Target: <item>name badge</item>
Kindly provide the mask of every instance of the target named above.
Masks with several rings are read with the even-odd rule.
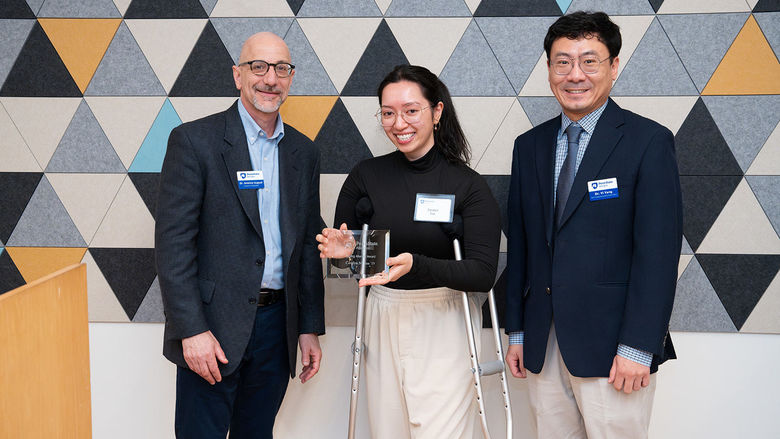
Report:
[[[260,189],[264,188],[263,171],[237,171],[237,177],[238,185],[239,189]]]
[[[587,183],[588,187],[590,201],[596,201],[614,198],[618,198],[618,186],[616,177],[594,181],[590,181]]]
[[[453,219],[455,195],[441,194],[429,194],[417,193],[416,198],[414,216],[414,221],[429,222],[451,223]]]

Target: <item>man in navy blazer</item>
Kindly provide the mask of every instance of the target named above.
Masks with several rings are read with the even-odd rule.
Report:
[[[229,429],[231,438],[271,438],[274,421],[291,376],[295,376],[296,348],[300,344],[303,368],[300,378],[304,382],[318,372],[321,355],[318,335],[324,333],[322,268],[315,236],[323,226],[320,214],[319,183],[319,153],[312,141],[282,121],[278,109],[287,96],[295,72],[287,46],[281,38],[269,33],[258,33],[246,40],[233,75],[241,97],[228,110],[179,126],[170,135],[161,175],[156,227],[156,260],[166,318],[163,353],[177,366],[175,431],[178,438],[225,438]]]
[[[562,114],[519,136],[515,141],[509,198],[508,277],[506,328],[511,337],[506,359],[513,376],[527,378],[530,398],[539,438],[641,438],[647,435],[655,385],[654,373],[660,363],[675,356],[667,331],[674,297],[682,235],[681,195],[672,132],[657,123],[622,109],[608,97],[618,70],[621,41],[619,28],[603,13],[576,12],[559,18],[549,29],[545,41],[550,86],[562,108]],[[658,66],[657,74],[663,74],[663,66]]]

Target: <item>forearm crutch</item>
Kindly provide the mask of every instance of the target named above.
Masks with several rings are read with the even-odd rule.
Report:
[[[358,404],[358,394],[360,375],[361,360],[364,349],[362,333],[364,324],[364,315],[366,295],[366,286],[359,287],[356,323],[354,341],[352,345],[352,349],[353,357],[349,420],[348,439],[354,439]],[[359,280],[366,277],[367,242],[368,234],[368,222],[372,214],[372,207],[369,199],[365,197],[360,199],[356,205],[356,216],[363,223],[361,237],[361,254],[360,275]]]
[[[512,439],[512,420],[511,407],[504,363],[504,356],[494,295],[492,288],[488,294],[488,299],[491,322],[494,337],[496,360],[483,363],[479,363],[478,354],[476,350],[476,342],[467,292],[462,292],[462,298],[472,372],[476,394],[481,425],[484,437],[490,439],[490,435],[487,423],[481,381],[482,376],[500,374],[500,379],[505,408],[506,426],[506,435],[507,439]],[[456,215],[451,226],[455,231],[450,232],[453,242],[455,260],[462,260],[459,238],[462,234],[462,219]]]

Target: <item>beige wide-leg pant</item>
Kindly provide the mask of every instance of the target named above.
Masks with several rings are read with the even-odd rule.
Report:
[[[445,288],[414,290],[397,290],[381,286],[372,286],[366,302],[365,327],[365,381],[370,429],[373,439],[469,439],[473,437],[476,413],[476,403],[460,292]],[[470,295],[470,306],[478,350],[481,330],[481,297]]]
[[[647,437],[656,383],[656,376],[652,375],[648,386],[630,394],[618,391],[604,378],[580,378],[570,374],[561,356],[553,325],[549,335],[543,368],[539,374],[528,373],[528,386],[531,408],[539,439],[642,439]]]

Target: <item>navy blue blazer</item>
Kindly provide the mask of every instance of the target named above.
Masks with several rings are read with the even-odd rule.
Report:
[[[256,194],[253,190],[239,190],[236,177],[237,171],[252,169],[245,131],[235,102],[228,110],[177,127],[171,132],[161,174],[155,234],[157,268],[166,318],[163,353],[170,361],[187,368],[182,355],[181,339],[211,329],[230,362],[219,366],[223,375],[230,374],[239,364],[249,341],[257,309],[256,304],[265,263],[265,250]],[[315,238],[323,226],[320,214],[319,181],[320,150],[305,136],[285,123],[285,134],[279,144],[280,224],[284,273],[288,356],[290,371],[294,376],[299,333],[324,333],[324,291],[321,262]]]
[[[652,373],[666,358],[674,358],[674,350],[667,333],[673,304],[682,236],[682,212],[681,193],[672,132],[659,124],[623,109],[610,99],[597,124],[574,180],[569,199],[557,230],[553,230],[553,190],[556,136],[561,124],[560,116],[541,124],[518,137],[515,141],[508,206],[509,211],[506,332],[524,331],[523,365],[535,374],[542,370],[550,327],[553,320],[562,357],[570,373],[580,377],[607,377],[619,343],[653,353]],[[617,177],[619,197],[590,202],[586,184],[590,181]]]

